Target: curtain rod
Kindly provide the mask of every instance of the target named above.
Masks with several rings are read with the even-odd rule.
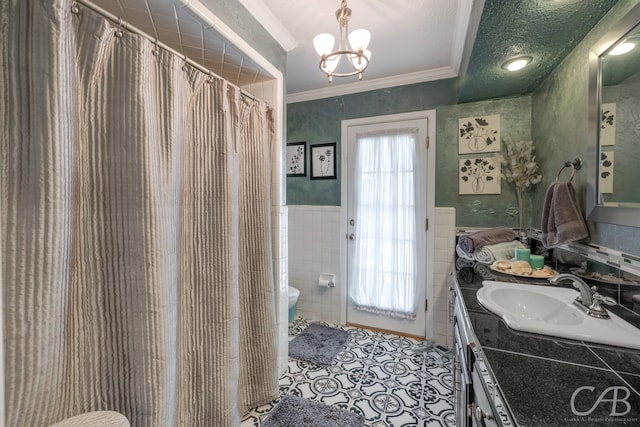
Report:
[[[169,46],[120,18],[88,0],[75,0],[75,3],[80,3],[95,12],[130,32],[137,34],[145,38],[162,48],[179,57],[182,57],[186,63],[192,66],[205,74],[218,78],[225,81],[230,85],[240,90],[243,95],[248,97],[255,101],[257,100],[256,96],[248,92],[236,85],[232,83],[195,61],[182,54]],[[271,108],[268,103],[265,102],[268,108]],[[74,3],[72,9],[76,7]]]

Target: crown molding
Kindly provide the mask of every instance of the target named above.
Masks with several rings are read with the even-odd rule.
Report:
[[[465,52],[465,45],[467,37],[467,33],[471,27],[472,13],[474,5],[473,0],[460,0],[457,5],[456,20],[452,39],[451,62],[453,70],[458,74],[460,74],[460,68],[463,61],[463,56]],[[473,32],[473,38],[475,41],[475,32]]]
[[[325,88],[293,93],[287,95],[287,104],[350,94],[393,87],[457,77],[458,75],[450,66],[439,68],[370,80],[363,80],[350,83],[331,86],[331,84]]]
[[[298,46],[298,42],[296,40],[286,28],[272,12],[268,6],[261,0],[238,0],[280,45],[287,53]]]

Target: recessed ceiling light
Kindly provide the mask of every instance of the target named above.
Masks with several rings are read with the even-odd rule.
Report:
[[[615,56],[624,54],[632,50],[635,46],[634,42],[625,41],[615,46],[609,53],[610,55],[614,55]]]
[[[522,56],[509,60],[502,64],[502,68],[511,71],[517,71],[525,67],[531,62],[532,58],[531,56]]]

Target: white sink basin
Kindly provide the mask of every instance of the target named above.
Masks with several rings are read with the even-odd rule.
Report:
[[[609,311],[610,319],[600,319],[589,316],[574,305],[573,301],[578,294],[577,290],[547,286],[532,285],[491,281],[483,281],[483,287],[477,291],[477,298],[481,305],[492,312],[502,317],[508,326],[515,330],[610,345],[640,349],[640,330]]]

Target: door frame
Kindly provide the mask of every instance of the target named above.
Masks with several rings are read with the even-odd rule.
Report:
[[[425,338],[432,339],[434,335],[434,291],[435,247],[434,230],[435,200],[436,113],[436,109],[414,112],[368,117],[341,121],[341,203],[340,216],[341,220],[340,231],[342,238],[340,245],[340,272],[344,284],[341,288],[341,313],[340,320],[341,324],[346,324],[347,320],[348,290],[348,274],[346,262],[347,253],[347,226],[348,221],[346,204],[348,187],[348,156],[346,146],[348,139],[348,127],[409,120],[425,119],[429,122],[427,131],[429,143],[427,151],[427,217],[429,221],[429,226],[426,237],[426,285],[425,294],[428,304],[426,313]]]

